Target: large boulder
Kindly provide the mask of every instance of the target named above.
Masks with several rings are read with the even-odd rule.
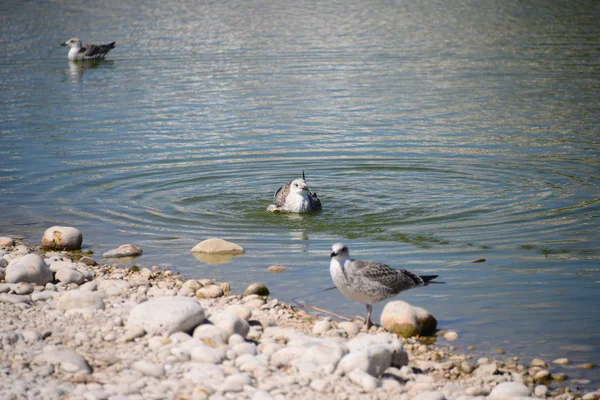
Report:
[[[39,255],[31,253],[14,260],[7,266],[5,274],[5,279],[7,283],[16,283],[23,282],[34,283],[42,286],[53,280],[53,274],[49,267]]]
[[[77,229],[72,227],[58,226],[54,226],[47,229],[44,233],[41,244],[44,249],[49,250],[80,250],[83,239],[81,232]]]
[[[218,238],[211,238],[201,242],[192,248],[191,252],[196,253],[219,254],[244,254],[245,250],[240,246],[234,243]]]
[[[131,311],[127,323],[128,327],[135,326],[142,327],[147,333],[168,335],[180,331],[187,332],[191,331],[205,320],[205,314],[204,310],[198,301],[190,298],[178,296],[165,296],[151,299],[134,307]]]
[[[405,338],[411,337],[417,335],[429,336],[436,332],[437,322],[433,315],[423,308],[411,306],[409,303],[402,301],[393,301],[386,304],[382,312],[380,322],[382,327],[389,331]]]
[[[520,397],[528,397],[532,390],[522,383],[516,382],[502,382],[495,387],[491,392],[487,398],[489,400],[503,400]]]
[[[100,293],[84,290],[72,290],[64,293],[59,299],[57,303],[57,308],[62,311],[73,310],[85,311],[86,310],[98,310],[105,309],[104,297],[102,293]]]

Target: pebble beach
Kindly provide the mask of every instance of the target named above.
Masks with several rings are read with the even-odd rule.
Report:
[[[59,239],[68,241],[67,234],[76,234],[73,243],[59,246],[76,250],[47,250],[54,245],[45,235],[41,246],[27,245],[7,237],[0,238],[0,399],[195,399],[350,399],[489,400],[542,398],[600,400],[600,390],[581,392],[565,373],[553,371],[553,366],[568,363],[569,359],[555,360],[475,357],[458,352],[450,345],[436,344],[433,337],[401,338],[376,325],[366,332],[359,318],[345,321],[284,303],[270,296],[267,288],[259,283],[252,284],[242,293],[232,292],[229,282],[217,282],[209,276],[185,279],[172,271],[150,265],[125,268],[111,262],[111,257],[139,255],[143,250],[133,246],[122,246],[102,256],[75,249],[82,244],[76,232],[67,232]],[[436,332],[451,338],[454,332]],[[595,368],[591,363],[580,368]]]

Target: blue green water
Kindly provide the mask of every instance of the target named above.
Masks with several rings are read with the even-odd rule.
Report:
[[[84,246],[98,254],[127,242],[145,249],[137,265],[165,264],[189,277],[211,277],[231,282],[235,291],[254,281],[266,282],[275,297],[289,301],[293,296],[343,315],[364,314],[364,308],[333,291],[314,296],[303,295],[330,286],[328,254],[332,243],[344,241],[356,257],[441,276],[448,284],[411,291],[398,297],[434,312],[441,328],[457,330],[459,350],[475,344],[478,354],[490,354],[500,346],[511,356],[573,359],[573,363],[599,362],[600,354],[600,100],[600,8],[595,1],[477,1],[201,2],[82,2],[9,2],[0,9],[0,235],[23,235],[28,243],[37,244],[46,228],[55,224],[76,226],[84,233]],[[302,174],[324,202],[324,211],[314,215],[273,215],[264,211],[278,187]],[[188,252],[197,242],[215,235],[241,244],[248,252],[226,264],[208,265]],[[69,64],[62,42],[76,35],[89,42],[118,42],[104,63]],[[596,371],[565,370],[584,387],[598,387]],[[291,269],[281,274],[267,273],[267,266],[280,263]]]

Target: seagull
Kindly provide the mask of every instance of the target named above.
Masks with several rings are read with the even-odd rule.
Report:
[[[303,170],[303,177],[292,181],[279,188],[274,197],[273,204],[269,205],[266,211],[275,212],[281,212],[304,213],[320,210],[322,208],[321,203],[316,193],[311,193],[305,182],[305,176]]]
[[[116,42],[112,42],[107,44],[98,45],[90,44],[83,46],[81,40],[75,37],[68,40],[60,45],[63,46],[69,46],[70,48],[68,55],[68,59],[71,61],[82,60],[99,60],[104,58],[109,51],[116,47]]]
[[[365,303],[367,311],[367,318],[365,322],[367,330],[373,325],[371,320],[372,304],[393,297],[401,292],[412,288],[440,282],[430,282],[439,275],[424,275],[420,276],[404,269],[395,269],[385,264],[368,261],[350,259],[348,247],[341,243],[337,243],[332,246],[330,273],[334,284],[343,295],[350,299]]]

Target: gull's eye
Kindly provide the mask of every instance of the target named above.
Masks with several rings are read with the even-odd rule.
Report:
[[[298,187],[298,184],[294,184],[295,187]]]

